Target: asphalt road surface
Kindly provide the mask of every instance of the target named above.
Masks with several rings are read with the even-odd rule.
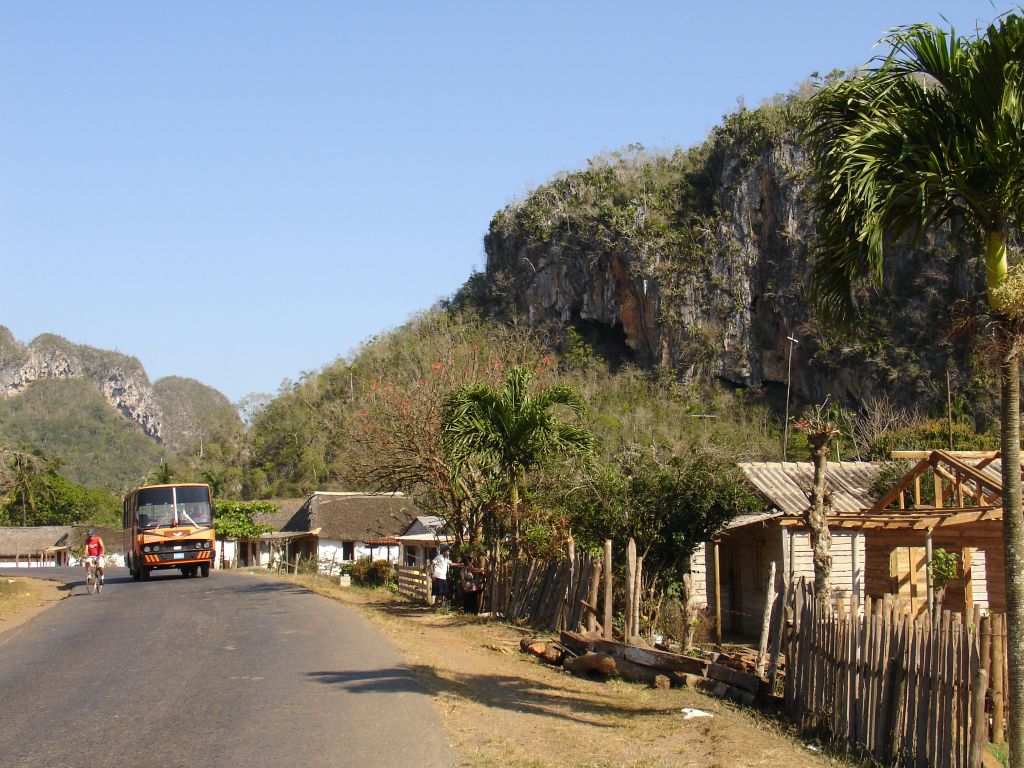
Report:
[[[429,699],[383,635],[343,605],[278,580],[244,574],[213,572],[209,578],[183,578],[175,571],[156,571],[149,582],[132,582],[125,569],[110,569],[102,595],[87,595],[80,569],[46,569],[45,575],[70,583],[72,596],[20,626],[0,635],[0,765],[99,768],[106,766],[355,766],[371,768],[451,766],[453,759]],[[27,570],[6,570],[0,574],[28,575]]]

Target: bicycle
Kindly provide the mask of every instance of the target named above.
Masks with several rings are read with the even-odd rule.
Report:
[[[86,585],[88,593],[99,595],[102,591],[104,578],[97,573],[97,559],[94,557],[88,557],[85,562],[86,572]]]

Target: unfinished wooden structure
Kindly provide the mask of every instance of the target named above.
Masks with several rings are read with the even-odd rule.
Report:
[[[941,601],[943,609],[971,615],[975,605],[997,612],[1005,612],[1005,594],[1000,461],[998,452],[953,452],[938,450],[927,452],[896,452],[892,456],[916,462],[891,490],[863,511],[852,513],[837,510],[829,519],[830,529],[862,533],[865,541],[865,594],[878,599],[887,594],[899,597],[916,615],[925,611],[937,600],[927,570],[935,549],[941,548],[956,555],[959,566],[957,577],[946,585]]]

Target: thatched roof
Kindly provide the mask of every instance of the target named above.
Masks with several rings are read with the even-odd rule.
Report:
[[[0,527],[0,555],[7,556],[38,554],[54,548],[70,547],[73,528],[69,526],[33,526],[31,527]]]
[[[308,499],[306,497],[298,498],[268,499],[260,501],[278,506],[278,511],[267,515],[258,515],[254,517],[254,522],[269,525],[276,531],[281,531],[304,505]]]
[[[768,507],[764,513],[742,516],[730,522],[727,528],[731,529],[780,516],[799,516],[808,508],[808,494],[813,484],[813,465],[809,462],[743,462],[738,465]],[[877,477],[881,467],[881,463],[853,461],[849,462],[828,462],[826,473],[826,488],[832,495],[832,511],[839,513],[857,513],[871,506],[876,498],[870,487]]]
[[[315,492],[290,519],[281,531],[311,531],[319,529],[319,538],[340,541],[361,541],[380,540],[400,534],[415,518],[418,511],[412,500],[399,494],[380,494],[329,492]]]

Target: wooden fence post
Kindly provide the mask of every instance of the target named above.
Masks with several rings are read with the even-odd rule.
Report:
[[[775,583],[776,563],[773,559],[770,566],[770,570],[765,594],[766,598],[759,648],[755,672],[760,677],[764,677],[767,660],[767,648],[773,609],[776,596]]]
[[[768,694],[774,694],[778,669],[778,662],[787,628],[786,611],[787,613],[790,593],[790,579],[783,573],[782,586],[782,595],[775,612],[777,617],[776,626],[776,631],[773,637],[769,665],[767,674],[768,680]]]
[[[992,621],[991,660],[990,664],[992,684],[992,742],[997,743],[1004,743],[1004,686],[1005,682],[1004,669],[1004,660],[1006,644],[1005,622],[1005,614],[993,614]]]
[[[988,685],[988,675],[985,669],[979,667],[972,681],[970,708],[971,718],[969,762],[969,768],[981,768],[986,745],[988,741],[985,711],[985,696]]]
[[[586,622],[587,633],[592,635],[597,630],[597,612],[599,608],[598,602],[603,563],[602,558],[598,558],[594,561],[594,565],[591,576],[589,596],[589,604],[593,610],[587,611]]]
[[[715,602],[715,618],[716,640],[720,646],[723,642],[722,613],[721,602],[720,571],[720,551],[719,540],[714,540],[714,580]]]
[[[624,617],[624,642],[631,643],[636,629],[633,624],[633,612],[636,587],[636,570],[637,552],[635,540],[630,536],[627,544],[626,565],[626,593]]]
[[[612,620],[613,616],[612,595],[613,591],[612,572],[612,541],[608,538],[605,542],[604,569],[604,582],[605,592],[604,596],[603,629],[605,639],[613,640],[613,631]]]

